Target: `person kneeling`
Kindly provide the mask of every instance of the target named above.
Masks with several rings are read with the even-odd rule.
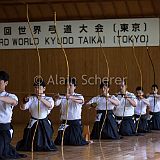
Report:
[[[29,122],[24,130],[23,139],[17,143],[16,149],[22,151],[56,151],[57,149],[52,139],[53,133],[53,129],[52,125],[47,116],[50,113],[54,106],[54,102],[52,97],[49,97],[44,94],[46,87],[44,80],[39,83],[34,83],[35,91],[35,95],[30,96],[23,99],[23,104],[21,108],[23,110],[29,109],[30,113],[31,113],[31,117]]]

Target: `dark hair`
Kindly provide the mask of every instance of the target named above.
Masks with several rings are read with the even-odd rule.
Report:
[[[154,84],[153,83],[152,88],[156,89],[155,88],[159,89],[158,88],[158,85]]]
[[[110,85],[109,83],[106,79],[105,81],[102,81],[100,85],[100,89],[101,89],[105,86],[107,86],[109,89]]]
[[[139,90],[143,91],[143,87],[138,86],[136,89],[136,91],[140,91]]]
[[[40,79],[38,79],[34,82],[33,86],[36,87],[41,86],[46,87],[46,82],[45,84],[44,80]]]
[[[8,73],[7,73],[4,71],[0,71],[0,80],[4,80],[4,82],[9,81],[9,77]]]
[[[74,86],[77,86],[76,78],[74,77],[68,77],[67,79],[66,77],[65,84],[69,83],[70,84],[74,84]]]

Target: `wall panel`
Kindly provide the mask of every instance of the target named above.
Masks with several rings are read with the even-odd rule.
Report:
[[[0,70],[6,70],[10,75],[10,81],[7,90],[17,94],[20,101],[24,95],[33,93],[33,89],[32,85],[34,76],[38,74],[38,61],[37,54],[35,50],[0,50]],[[99,85],[82,85],[82,75],[86,75],[89,79],[90,76],[94,77],[96,75],[100,77],[107,76],[107,68],[106,63],[104,57],[100,48],[82,48],[80,49],[66,49],[66,54],[67,52],[70,68],[70,75],[77,77],[78,81],[78,85],[77,92],[82,93],[85,97],[86,100],[98,94],[99,89]],[[130,91],[135,92],[135,88],[140,84],[140,77],[138,69],[133,55],[132,48],[104,48],[105,53],[107,57],[109,63],[110,75],[112,77],[128,77],[128,87]],[[40,49],[41,60],[42,70],[42,75],[46,82],[47,82],[51,74],[55,81],[57,75],[59,80],[60,77],[66,77],[66,65],[63,53],[60,49]],[[153,73],[151,65],[145,47],[136,47],[135,50],[139,63],[140,63],[143,75],[143,85],[146,92],[150,92],[150,87],[153,82]],[[152,59],[155,66],[156,74],[156,82],[159,86],[160,78],[159,76],[160,72],[159,67],[160,51],[159,47],[153,47],[149,48]],[[24,112],[20,111],[19,107],[16,107],[13,118],[14,123],[23,123],[28,121],[29,116],[28,112]],[[49,84],[46,92],[63,93],[65,92],[65,87],[58,84],[53,85]],[[83,116],[84,123],[89,120],[93,123],[95,113],[93,109],[88,111],[86,107]],[[59,108],[55,108],[52,112],[50,116],[54,123],[59,123]],[[116,93],[119,87],[112,83],[111,89],[111,93]],[[127,65],[128,71],[128,76],[125,68],[124,59]]]

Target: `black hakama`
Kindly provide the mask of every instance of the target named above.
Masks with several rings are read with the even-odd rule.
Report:
[[[113,112],[112,110],[108,110],[107,112],[107,116],[102,130],[101,137],[103,139],[120,139],[120,135],[118,133],[118,129],[115,118],[114,117]],[[97,110],[97,115],[96,120],[93,127],[91,134],[91,139],[98,139],[100,138],[100,134],[103,122],[104,122],[104,120],[106,112],[105,110]]]
[[[136,127],[134,123],[133,116],[128,116],[126,117],[116,117],[117,120],[122,120],[120,124],[119,125],[119,134],[123,136],[131,136],[135,135]]]
[[[26,155],[17,153],[13,146],[11,146],[11,135],[10,131],[11,127],[10,123],[4,124],[0,123],[0,159],[18,159],[27,157]]]
[[[38,124],[34,140],[33,150],[36,151],[56,151],[57,149],[52,139],[53,137],[53,128],[51,122],[47,119],[49,118],[41,119],[38,120],[34,118],[31,118],[30,122],[24,130],[23,139],[17,143],[16,149],[20,151],[31,151],[32,147],[32,143],[33,137],[37,123],[39,123]],[[35,122],[32,126],[31,124],[34,120]]]
[[[140,115],[142,116],[138,115],[133,115],[135,116],[136,124],[136,128],[138,133],[145,133],[150,132],[150,128],[147,120],[147,116],[145,115]]]
[[[67,124],[65,127],[65,120],[63,120],[61,125],[60,126],[58,130],[58,134],[56,139],[55,142],[56,145],[61,145],[63,132],[64,128],[66,128],[64,134],[64,139],[63,144],[66,145],[73,145],[77,146],[86,145],[89,143],[83,138],[82,133],[82,131],[81,120],[67,120]]]
[[[150,124],[151,130],[160,130],[160,112],[151,112],[149,113],[153,116],[152,117],[150,121]]]

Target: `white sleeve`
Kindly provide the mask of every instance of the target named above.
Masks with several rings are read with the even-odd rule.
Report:
[[[118,103],[119,104],[115,106],[117,107],[120,103],[119,99],[115,96],[114,95],[110,97],[112,98],[110,99],[116,100]]]
[[[136,99],[132,99],[135,101],[137,107],[138,102],[137,97]]]
[[[48,97],[46,100],[50,103],[52,107],[50,108],[49,109],[49,110],[53,109],[54,105],[54,101],[52,97]]]
[[[145,98],[141,100],[148,106],[150,106],[149,100]]]
[[[55,102],[55,106],[59,106],[61,103],[62,99],[57,99]]]
[[[9,97],[17,101],[17,102],[16,106],[18,103],[18,97],[14,94],[8,94],[8,98]]]
[[[147,99],[149,102],[150,104],[151,98],[152,97],[148,97]]]
[[[119,101],[117,97],[113,95],[113,96],[110,97],[113,99]]]
[[[25,110],[29,109],[32,102],[32,99],[34,98],[30,97],[29,96],[29,101],[28,102],[24,104],[24,110]]]
[[[78,98],[82,100],[82,106],[84,103],[84,97],[82,96],[78,96]]]
[[[89,104],[96,103],[98,99],[97,97],[93,97],[87,104]]]
[[[132,93],[131,97],[133,97],[131,99],[135,101],[136,105],[136,107],[138,102],[136,96]]]

